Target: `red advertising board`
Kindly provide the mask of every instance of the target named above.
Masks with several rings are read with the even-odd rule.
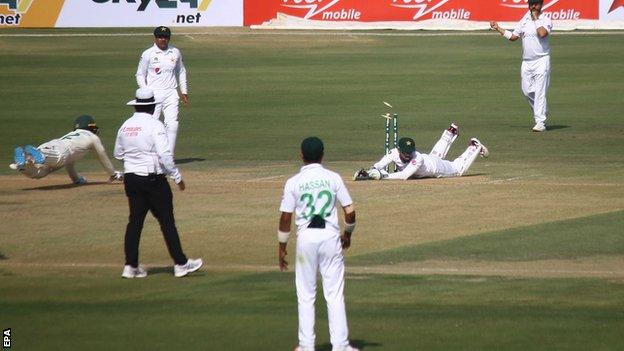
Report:
[[[611,0],[613,1],[608,11],[610,13],[622,7],[624,7],[624,0]]]
[[[284,13],[289,15],[312,20],[373,22],[384,21],[419,21],[431,19],[456,19],[478,21],[518,21],[528,9],[527,0],[244,0],[244,26],[260,24],[276,17],[277,13]],[[599,7],[599,0],[544,0],[544,12],[550,13],[553,20],[598,19]]]

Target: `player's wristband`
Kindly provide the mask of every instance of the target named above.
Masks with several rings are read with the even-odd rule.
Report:
[[[511,31],[507,30],[505,30],[505,32],[503,34],[504,37],[509,40],[509,38],[510,40],[513,34]]]
[[[350,223],[345,222],[345,227],[344,229],[346,233],[351,234],[353,232],[356,225],[356,222]]]
[[[284,232],[278,229],[277,234],[278,241],[281,243],[287,243],[288,240],[291,233],[289,232]]]

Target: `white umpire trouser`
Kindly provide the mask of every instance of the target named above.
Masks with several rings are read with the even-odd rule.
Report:
[[[177,89],[165,89],[163,90],[154,90],[154,96],[157,101],[161,101],[161,103],[155,105],[155,111],[153,116],[159,120],[162,112],[163,117],[164,115],[163,121],[167,134],[168,143],[173,155],[174,153],[178,129],[179,97]]]
[[[549,55],[533,60],[523,60],[521,67],[521,85],[522,91],[533,111],[535,124],[545,124],[548,112],[546,95],[550,80],[550,56]]]
[[[315,307],[317,272],[320,271],[322,277],[323,291],[327,305],[330,340],[334,348],[341,348],[348,345],[348,331],[344,295],[344,259],[339,235],[335,230],[325,229],[305,229],[298,232],[296,247],[297,251],[296,274],[296,286],[298,302],[299,332],[299,346],[313,348],[315,344]]]

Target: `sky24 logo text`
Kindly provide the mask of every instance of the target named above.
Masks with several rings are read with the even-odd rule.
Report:
[[[208,6],[211,0],[91,0],[94,2],[99,4],[112,3],[118,3],[122,2],[139,4],[137,11],[144,11],[150,3],[154,3],[158,8],[165,9],[177,9],[179,2],[181,8],[183,3],[188,5],[189,8],[194,9],[205,10]]]

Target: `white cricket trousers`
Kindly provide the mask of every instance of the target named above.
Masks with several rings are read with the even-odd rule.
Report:
[[[457,137],[457,135],[452,133],[448,130],[444,130],[439,140],[434,146],[429,154],[429,155],[437,157],[441,159],[445,159],[448,152],[451,146]]]
[[[456,176],[462,176],[470,167],[473,163],[480,152],[480,148],[473,145],[469,145],[463,153],[458,157],[452,161],[453,168],[457,171]]]
[[[546,95],[550,80],[550,56],[548,55],[537,59],[528,61],[528,60],[523,61],[521,67],[521,87],[523,93],[530,105],[534,115],[535,124],[545,124],[548,112]]]
[[[162,90],[154,90],[154,96],[157,101],[161,101],[161,103],[156,104],[155,108],[154,117],[160,120],[161,112],[164,117],[163,121],[167,134],[168,143],[173,155],[174,153],[178,129],[179,97],[177,89],[166,89]]]
[[[50,173],[64,166],[70,154],[70,151],[65,144],[56,139],[45,143],[37,147],[45,156],[45,160],[44,164],[35,164],[32,162],[27,162],[21,173],[30,178],[38,179],[46,176]]]
[[[333,348],[342,348],[348,346],[348,331],[344,295],[344,259],[339,235],[335,230],[323,229],[305,229],[298,232],[296,247],[297,260],[295,269],[298,304],[299,329],[298,334],[300,346],[306,348],[314,348],[315,342],[315,308],[317,272],[320,271],[322,279],[323,291],[327,306],[330,340]]]
[[[441,178],[461,176],[470,168],[480,151],[476,146],[469,145],[461,155],[452,161],[442,159],[436,156],[430,155],[423,155],[425,159],[421,168],[425,170],[419,170],[416,178],[434,177]]]

